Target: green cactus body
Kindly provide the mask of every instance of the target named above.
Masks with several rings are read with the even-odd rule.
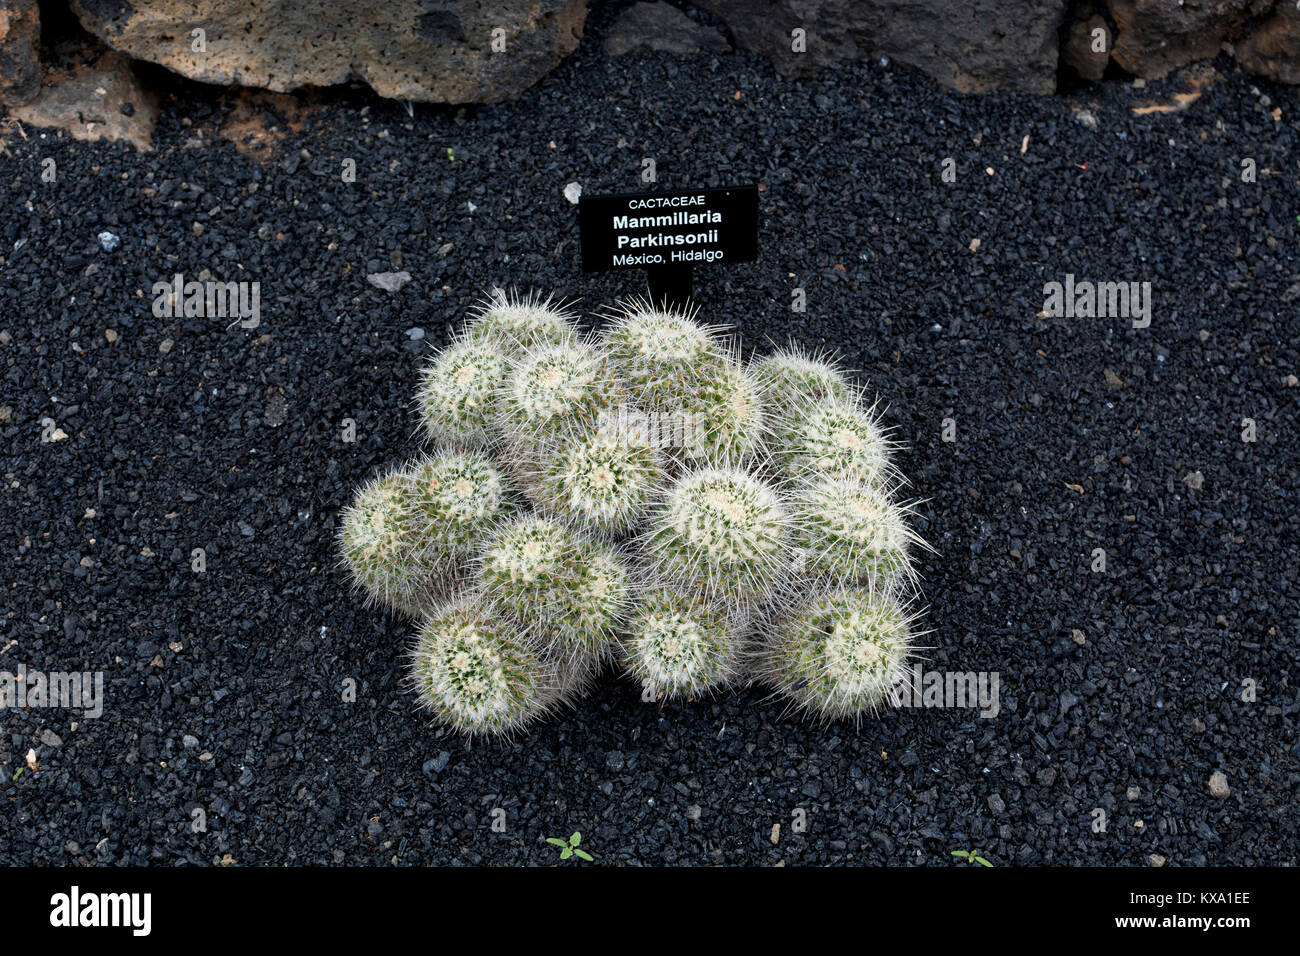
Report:
[[[668,588],[657,588],[644,595],[628,624],[620,643],[621,657],[629,674],[656,699],[693,698],[725,685],[735,676],[739,637],[724,609],[693,596]]]
[[[765,599],[787,569],[789,556],[789,531],[787,513],[775,493],[759,480],[740,470],[708,468],[684,475],[656,506],[643,542],[667,581],[683,589],[702,588],[708,597],[740,606]]]
[[[412,616],[418,616],[440,591],[440,582],[432,564],[420,558],[426,546],[423,537],[424,523],[414,504],[409,475],[401,470],[372,479],[357,492],[352,503],[341,513],[340,550],[354,582],[372,602],[380,603]]]
[[[509,496],[503,473],[486,456],[472,453],[446,453],[424,457],[406,470],[410,478],[410,500],[418,521],[420,540],[426,545],[428,558],[445,566],[452,560],[471,557],[482,537],[501,521],[515,512],[516,506]]]
[[[796,347],[788,347],[777,351],[752,363],[750,369],[765,402],[784,413],[812,402],[828,399],[848,403],[852,402],[854,391],[845,376],[831,363],[815,357]]]
[[[567,584],[548,622],[548,632],[554,635],[564,650],[599,654],[603,658],[612,648],[612,643],[629,609],[629,575],[625,561],[614,549],[592,542],[579,546]]]
[[[615,536],[625,534],[640,520],[664,477],[663,468],[658,455],[644,434],[623,425],[615,418],[588,433],[549,449],[539,458],[536,498],[540,508],[588,532]]]
[[[470,735],[507,735],[526,726],[559,700],[562,689],[559,670],[540,645],[519,634],[517,629],[475,598],[465,597],[434,608],[421,626],[412,655],[411,676],[422,704],[442,724]]]
[[[579,343],[540,346],[528,351],[512,370],[498,398],[499,428],[508,443],[529,450],[564,441],[593,428],[622,405],[623,393],[605,355],[593,347]]]
[[[604,343],[619,373],[637,402],[647,410],[662,412],[680,409],[691,391],[694,377],[724,363],[724,353],[713,331],[697,324],[687,314],[657,309],[643,302],[632,302],[611,324],[605,334]]]
[[[892,686],[903,678],[911,642],[908,617],[886,591],[864,588],[836,589],[813,597],[775,627],[762,666],[772,687],[809,713],[825,719],[856,718],[866,711],[875,711],[885,704]]]
[[[792,539],[798,576],[825,579],[835,584],[885,584],[899,576],[910,577],[909,544],[916,540],[905,519],[905,511],[878,487],[857,479],[818,479],[791,492],[794,517]]]
[[[532,295],[520,296],[498,291],[476,313],[467,325],[463,335],[465,341],[490,346],[506,357],[517,355],[535,346],[564,344],[576,340],[576,331],[568,313],[552,306],[549,299],[543,301]]]
[[[628,577],[624,561],[611,549],[586,540],[555,521],[527,515],[499,529],[489,542],[481,559],[480,576],[485,591],[506,616],[536,630],[568,653],[581,651],[605,653],[626,610],[628,598]]]
[[[505,380],[509,365],[501,349],[491,342],[466,340],[455,343],[438,353],[422,372],[416,402],[422,424],[430,439],[468,446],[481,446],[493,436],[495,397]]]
[[[801,407],[772,429],[771,451],[774,462],[787,479],[806,480],[817,478],[850,478],[883,485],[891,480],[892,470],[889,459],[889,445],[871,414],[855,405],[831,400],[822,400]]]
[[[737,364],[729,361],[701,369],[694,376],[692,389],[683,396],[681,408],[686,422],[686,443],[682,451],[683,458],[697,467],[704,464],[728,467],[741,467],[750,460],[763,432],[764,416],[757,385]]]
[[[543,638],[548,658],[555,662],[558,678],[557,704],[571,706],[588,694],[601,675],[611,655],[611,646],[603,646],[589,650],[561,646]]]

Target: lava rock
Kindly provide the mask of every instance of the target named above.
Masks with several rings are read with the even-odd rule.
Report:
[[[406,100],[452,103],[490,103],[512,98],[536,82],[577,47],[586,15],[587,0],[492,0],[471,4],[432,4],[415,0],[374,0],[335,5],[303,0],[196,0],[70,0],[82,25],[115,49],[207,83],[253,86],[284,93],[305,86],[343,84],[358,76],[382,96]],[[193,49],[201,38],[203,49]]]
[[[1072,18],[1066,39],[1061,50],[1061,60],[1083,79],[1094,82],[1102,80],[1110,58],[1113,36],[1104,18],[1098,14],[1092,13],[1093,7],[1091,0],[1076,0],[1075,8],[1079,13]],[[1095,34],[1098,30],[1103,32],[1099,35]]]
[[[721,53],[729,52],[730,46],[720,33],[696,22],[679,9],[662,2],[637,2],[623,12],[614,23],[604,43],[604,49],[610,56],[618,56],[638,48],[642,48],[682,54],[689,54],[703,50]]]
[[[41,69],[38,53],[41,32],[38,0],[0,0],[0,100],[11,106],[24,105],[36,96],[41,87]]]
[[[979,92],[1001,88],[1051,94],[1056,88],[1059,32],[1065,16],[1066,0],[921,0],[903,5],[889,0],[701,0],[697,5],[723,19],[741,48],[765,53],[783,73],[805,76],[836,60],[885,57],[917,69],[958,92]],[[792,30],[805,30],[805,52],[796,52]]]
[[[1300,10],[1294,3],[1278,2],[1273,9],[1273,13],[1256,26],[1248,35],[1234,45],[1234,56],[1243,67],[1251,72],[1288,84],[1300,84]]]
[[[141,83],[131,63],[117,54],[105,53],[90,65],[66,70],[52,68],[38,95],[23,105],[10,108],[11,115],[21,121],[35,126],[60,128],[69,132],[74,139],[85,141],[108,140],[124,140],[142,151],[151,151],[153,133],[158,113],[158,98],[156,93]]]
[[[1199,3],[1151,2],[1147,0],[1107,0],[1106,6],[1118,29],[1111,56],[1121,68],[1135,75],[1150,79],[1163,78],[1175,69],[1193,62],[1216,57],[1224,41],[1237,33],[1248,18],[1261,12],[1261,0],[1209,0]]]
[[[1230,794],[1230,789],[1226,775],[1220,771],[1216,771],[1210,776],[1208,785],[1211,796],[1217,799],[1226,799]]]

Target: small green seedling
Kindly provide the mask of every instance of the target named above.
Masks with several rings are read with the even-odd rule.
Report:
[[[593,857],[580,847],[581,839],[581,833],[576,831],[566,841],[556,838],[547,838],[546,842],[561,848],[560,860],[564,860],[574,856],[586,861],[593,861]]]
[[[978,855],[976,851],[972,850],[959,850],[957,851],[952,851],[951,855],[962,858],[971,863],[978,863],[986,867],[993,867],[993,864],[983,857]]]
[[[455,161],[453,149],[452,147],[447,147],[446,151],[449,162],[453,162]]]
[[[19,767],[13,775],[11,782],[16,782],[24,772],[25,768]]]

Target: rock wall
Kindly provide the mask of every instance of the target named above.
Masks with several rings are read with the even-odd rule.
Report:
[[[40,36],[40,20],[37,0],[0,0],[0,99],[9,105],[23,104],[34,98],[40,89],[41,69],[38,57],[38,48]]]
[[[836,60],[885,56],[916,69],[961,92],[982,92],[1000,88],[1051,94],[1056,86],[1059,32],[1065,14],[1066,0],[836,0],[695,0],[698,6],[719,16],[728,25],[740,47],[766,53],[782,72],[805,76]],[[793,31],[804,30],[802,52]]]
[[[1293,3],[1279,2],[1268,17],[1261,22],[1240,42],[1235,45],[1234,54],[1245,70],[1289,84],[1300,84],[1300,9]]]
[[[1293,0],[695,0],[699,8],[721,20],[739,48],[765,53],[781,72],[806,76],[839,59],[888,57],[962,93],[1000,89],[1053,93],[1063,66],[1085,80],[1098,81],[1111,67],[1145,78],[1159,78],[1188,63],[1231,51],[1246,70],[1283,82],[1300,84],[1300,11]],[[120,53],[167,67],[197,81],[283,91],[362,80],[383,97],[446,103],[490,103],[514,97],[536,82],[578,46],[589,0],[253,0],[66,0],[84,27]],[[605,46],[612,55],[641,47],[722,54],[729,48],[721,33],[660,2],[636,4],[620,12]],[[12,105],[30,101],[40,88],[38,0],[0,0],[0,97]]]
[[[306,86],[325,86],[361,79],[383,97],[450,103],[488,103],[510,98],[532,85],[577,47],[586,16],[587,0],[354,0],[344,3],[302,0],[71,0],[72,7],[84,27],[124,54],[165,66],[190,78],[211,83],[252,86],[283,92]]]
[[[1042,93],[1054,92],[1062,61],[1086,80],[1099,80],[1111,64],[1132,75],[1158,80],[1180,66],[1217,56],[1223,49],[1233,53],[1246,70],[1286,83],[1300,83],[1300,11],[1293,0],[1094,0],[930,0],[694,0],[727,23],[740,47],[765,52],[781,70],[803,76],[837,59],[886,56],[928,74],[950,88],[965,92],[1010,89]],[[792,48],[792,30],[805,31],[806,51],[800,54]],[[1093,29],[1106,30],[1102,52],[1093,49]]]
[[[1198,0],[1192,3],[1180,3],[1173,0],[1107,0],[1105,5],[1117,28],[1111,57],[1124,71],[1147,78],[1161,78],[1176,68],[1218,55],[1225,40],[1240,34],[1249,19],[1267,12],[1274,4],[1273,0]]]

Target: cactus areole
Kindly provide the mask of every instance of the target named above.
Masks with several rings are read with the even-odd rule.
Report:
[[[753,185],[657,193],[636,193],[607,196],[581,197],[578,204],[582,270],[588,272],[627,268],[646,268],[652,301],[683,307],[691,295],[694,266],[699,263],[729,263],[755,260],[757,249],[758,188]]]

